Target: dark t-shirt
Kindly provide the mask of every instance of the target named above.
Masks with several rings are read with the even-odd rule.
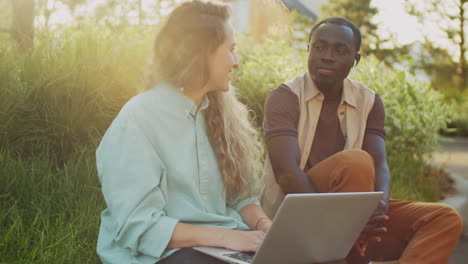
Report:
[[[299,100],[295,93],[285,84],[281,84],[269,94],[265,106],[265,114],[264,125],[265,137],[267,141],[272,137],[280,135],[287,135],[298,136],[299,110]],[[340,98],[325,98],[323,102],[312,146],[305,169],[305,171],[311,168],[324,159],[344,149],[346,141],[341,129],[337,112],[340,101]],[[385,115],[384,105],[379,95],[376,92],[374,104],[368,116],[365,134],[375,134],[385,139],[386,135],[384,127]]]

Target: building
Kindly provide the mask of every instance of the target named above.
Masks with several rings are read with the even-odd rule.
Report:
[[[231,6],[232,10],[232,17],[231,19],[236,31],[245,33],[249,32],[258,41],[273,27],[282,27],[290,25],[291,19],[290,10],[296,10],[300,13],[309,18],[314,22],[317,20],[319,13],[320,5],[326,2],[328,0],[222,0]]]

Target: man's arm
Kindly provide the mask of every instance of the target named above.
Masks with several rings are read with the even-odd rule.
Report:
[[[311,193],[316,192],[311,181],[305,172],[301,170],[299,166],[300,160],[300,150],[296,136],[288,135],[280,135],[271,137],[267,141],[267,147],[270,160],[276,180],[280,186],[284,193]]]
[[[265,104],[265,109],[264,128],[268,153],[276,180],[280,186],[284,193],[307,193],[314,192],[313,186],[306,173],[300,169],[300,151],[297,137],[298,133],[297,130],[300,114],[298,97],[288,86],[281,84],[268,95]]]
[[[387,231],[385,226],[388,219],[388,215],[390,194],[390,172],[387,164],[385,144],[385,132],[384,128],[385,116],[385,112],[383,102],[376,93],[374,105],[368,117],[366,129],[362,149],[370,154],[374,161],[375,175],[375,191],[384,191],[384,197],[380,202],[377,208],[362,232],[360,237],[355,245],[359,252],[364,256],[369,240],[381,241],[381,235]]]
[[[383,201],[385,204],[385,213],[387,215],[390,196],[390,172],[387,163],[385,141],[386,134],[384,126],[385,120],[385,110],[383,102],[378,94],[375,94],[375,99],[373,107],[369,114],[366,127],[366,133],[364,137],[362,149],[370,154],[374,161],[375,173],[375,191],[383,191],[385,194]]]
[[[370,240],[381,241],[381,235],[387,231],[385,224],[388,219],[388,215],[390,194],[390,174],[386,159],[385,140],[380,135],[368,133],[364,136],[363,149],[370,154],[374,161],[375,173],[375,191],[384,191],[384,198],[380,201],[378,206],[374,213],[371,217],[361,234],[355,246],[363,257],[367,249],[369,239]]]
[[[383,191],[385,194],[383,199],[387,206],[388,207],[390,196],[390,184],[391,180],[390,173],[387,162],[386,155],[385,140],[381,136],[374,134],[369,134],[369,133],[365,135],[363,143],[363,150],[369,153],[374,160],[375,174],[375,191]]]

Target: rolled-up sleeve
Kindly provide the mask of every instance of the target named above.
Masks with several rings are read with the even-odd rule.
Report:
[[[268,94],[265,104],[265,116],[263,126],[265,134],[265,140],[267,141],[272,137],[284,135],[289,135],[297,137],[298,134],[297,129],[300,115],[298,98],[290,88],[284,84],[282,84]]]
[[[260,206],[260,204],[259,199],[255,196],[250,196],[252,197],[248,197],[241,199],[236,200],[236,202],[230,207],[233,209],[237,212],[240,212],[241,209],[249,204],[255,204]]]
[[[97,168],[102,187],[102,191],[108,208],[112,243],[129,250],[134,255],[142,254],[160,258],[166,249],[178,220],[167,216],[165,212],[166,203],[162,188],[166,176],[164,167],[153,144],[148,138],[143,129],[133,119],[129,118],[125,121],[116,120],[106,133],[96,153]]]

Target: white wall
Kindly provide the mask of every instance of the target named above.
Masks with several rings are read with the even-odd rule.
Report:
[[[231,16],[231,22],[236,32],[246,33],[249,29],[250,22],[249,19],[249,0],[237,0],[228,2],[226,3],[230,6],[231,6],[232,11]]]
[[[317,14],[321,13],[320,12],[320,5],[325,3],[328,1],[326,0],[299,0],[302,4],[312,10]]]
[[[232,11],[231,16],[231,22],[237,32],[246,33],[249,29],[250,22],[249,15],[249,6],[250,8],[249,0],[234,0],[226,2],[231,7]],[[309,8],[315,12],[313,13],[320,14],[320,5],[327,2],[329,0],[298,0],[305,6]]]

